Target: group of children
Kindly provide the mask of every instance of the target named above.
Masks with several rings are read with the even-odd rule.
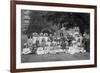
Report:
[[[29,36],[26,43],[24,43],[24,47],[22,51],[22,54],[29,54],[33,53],[38,55],[49,54],[65,53],[73,54],[81,52],[87,52],[84,50],[84,46],[82,40],[83,42],[83,38],[82,36],[79,32],[79,30],[74,30],[74,33],[73,34],[69,33],[66,35],[65,36],[63,32],[62,31],[61,35],[57,35],[56,33],[52,34],[44,33],[39,33],[39,34],[35,32],[31,34],[33,35],[31,36]]]

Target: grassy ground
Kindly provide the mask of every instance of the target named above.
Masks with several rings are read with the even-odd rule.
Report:
[[[73,55],[64,53],[61,53],[57,54],[53,54],[39,55],[32,54],[26,55],[22,55],[21,58],[21,62],[24,63],[38,62],[42,62],[55,61],[66,61],[79,60],[88,60],[90,58],[89,53],[78,53]]]

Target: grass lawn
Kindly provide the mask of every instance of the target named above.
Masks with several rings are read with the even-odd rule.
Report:
[[[74,55],[70,54],[63,53],[59,53],[57,54],[53,54],[39,55],[33,54],[25,55],[21,55],[21,62],[24,63],[38,62],[42,62],[55,61],[66,61],[79,60],[86,60],[90,59],[90,54],[88,53],[82,53],[72,54]]]

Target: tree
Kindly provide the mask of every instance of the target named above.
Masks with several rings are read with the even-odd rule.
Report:
[[[90,26],[90,14],[88,13],[82,13],[68,12],[61,12],[47,11],[31,11],[30,17],[31,19],[30,18],[30,23],[27,30],[26,29],[26,34],[31,34],[32,32],[36,32],[40,33],[42,29],[43,30],[45,28],[50,28],[51,31],[54,32],[58,31],[63,25],[64,27],[65,25],[66,29],[72,28],[76,26],[78,26],[80,28],[80,32],[83,34],[86,29],[89,33],[89,30],[88,30]]]

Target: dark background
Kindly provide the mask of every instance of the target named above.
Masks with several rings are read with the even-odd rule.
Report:
[[[75,26],[79,26],[80,30],[81,33],[83,34],[85,32],[89,33],[90,32],[89,28],[90,30],[90,14],[88,13],[82,13],[68,12],[60,12],[46,11],[39,11],[29,10],[30,12],[31,13],[27,15],[30,17],[29,22],[26,27],[24,26],[23,30],[22,28],[22,33],[25,34],[29,35],[34,32],[41,33],[39,32],[44,32],[44,29],[46,33],[46,28],[48,33],[52,33],[58,30],[62,27],[63,24],[66,28],[67,29],[71,28]],[[25,19],[21,22],[25,22],[23,21],[28,19]],[[27,10],[22,10],[22,12],[25,11]]]

